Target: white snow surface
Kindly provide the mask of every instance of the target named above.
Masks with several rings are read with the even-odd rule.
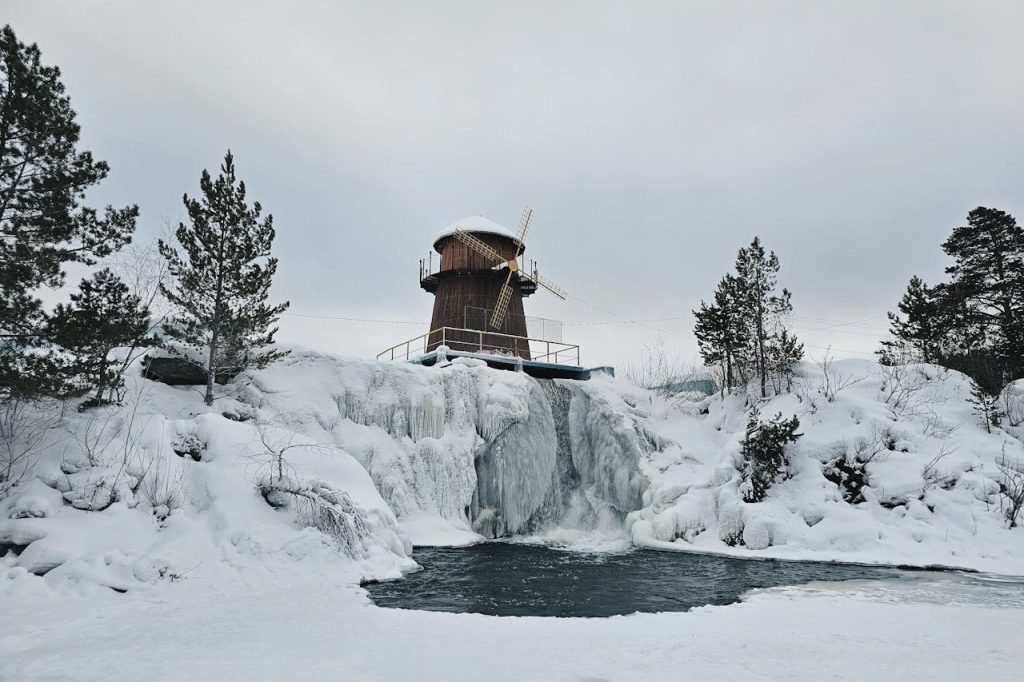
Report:
[[[736,466],[746,423],[746,396],[714,397],[686,408],[693,416],[664,411],[652,426],[669,445],[644,459],[644,469],[652,482],[644,496],[644,508],[627,519],[634,544],[653,548],[781,558],[963,567],[1019,575],[1024,574],[1024,528],[1009,529],[1001,508],[999,461],[1004,459],[1024,468],[1024,445],[1009,426],[987,431],[969,403],[970,382],[964,375],[928,365],[904,367],[895,372],[868,361],[850,360],[835,363],[830,383],[847,386],[827,399],[821,369],[807,363],[800,368],[792,394],[778,395],[759,406],[762,417],[797,415],[803,436],[789,451],[789,478],[772,487],[763,503],[743,503]],[[866,465],[867,482],[861,503],[849,504],[837,486],[822,473],[840,453],[853,457],[857,452],[877,453]],[[742,545],[732,547],[723,540],[729,536],[742,537]]]
[[[489,617],[374,608],[356,584],[363,578],[392,579],[413,568],[412,544],[469,544],[492,532],[526,533],[525,539],[601,547],[604,542],[744,556],[968,567],[998,574],[1024,575],[1024,529],[1009,529],[1000,509],[997,460],[1024,461],[1019,424],[987,431],[972,411],[967,378],[931,366],[906,367],[898,377],[870,362],[835,363],[842,390],[823,389],[820,369],[803,365],[792,392],[761,403],[761,415],[798,415],[803,436],[789,453],[788,475],[759,504],[742,503],[736,460],[752,400],[742,395],[673,402],[607,376],[587,382],[543,382],[464,359],[436,368],[348,359],[297,348],[273,367],[238,377],[208,409],[197,391],[130,377],[124,406],[65,413],[47,435],[47,447],[31,478],[0,503],[0,644],[0,679],[338,679],[473,679],[518,680],[677,679],[681,676],[860,678],[899,671],[904,679],[957,679],[985,667],[984,679],[1013,679],[1021,667],[1022,603],[958,597],[976,590],[957,577],[930,577],[913,590],[877,582],[797,587],[755,592],[740,605],[596,620]],[[326,493],[337,524],[332,535],[321,531],[297,499],[261,494],[258,488],[277,473],[271,451],[285,452],[284,482],[299,493]],[[850,503],[823,472],[841,454],[872,453],[862,500]]]
[[[737,605],[699,608],[687,613],[639,614],[602,619],[510,618],[378,608],[358,591],[327,582],[284,585],[264,592],[211,590],[194,581],[137,594],[56,597],[52,592],[26,589],[7,600],[0,624],[0,678],[14,680],[315,680],[448,682],[463,680],[585,682],[737,679],[860,680],[1017,680],[1024,658],[1019,639],[1024,623],[1024,604],[985,600],[986,588],[952,575],[909,585],[857,581],[755,591]]]
[[[458,229],[472,233],[493,234],[517,240],[517,235],[513,231],[494,221],[480,215],[471,215],[455,222],[442,230],[434,239],[433,243],[435,244],[442,239],[451,236]]]
[[[750,402],[745,396],[712,397],[701,402],[667,401],[618,379],[600,377],[588,382],[544,382],[463,359],[438,368],[348,359],[298,348],[272,367],[239,377],[209,409],[196,391],[130,377],[125,405],[65,414],[32,478],[0,503],[0,545],[13,545],[2,571],[42,575],[46,584],[129,589],[189,577],[212,581],[300,580],[303,574],[344,575],[349,579],[394,577],[415,565],[408,557],[411,545],[459,545],[510,532],[548,541],[592,543],[609,538],[646,547],[748,556],[962,567],[1015,575],[1024,575],[1024,528],[1008,529],[1000,507],[998,459],[1024,463],[1024,446],[1011,430],[986,430],[972,412],[967,378],[930,366],[905,367],[898,383],[913,386],[893,401],[894,381],[872,362],[847,361],[834,368],[849,386],[827,399],[817,368],[803,366],[793,391],[762,403],[762,416],[797,414],[804,435],[789,453],[789,478],[772,487],[763,503],[743,503],[736,461]],[[340,537],[329,537],[312,525],[299,503],[275,509],[256,490],[274,471],[270,450],[284,449],[287,481],[303,490],[330,490],[343,523]],[[838,453],[870,452],[876,455],[867,465],[863,501],[849,502],[823,472]],[[198,448],[197,459],[174,452]]]

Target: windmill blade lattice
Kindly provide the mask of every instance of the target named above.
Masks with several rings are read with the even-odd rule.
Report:
[[[507,262],[506,259],[480,239],[469,233],[460,229],[456,229],[453,235],[476,252],[492,261],[496,265]]]
[[[507,311],[514,293],[511,283],[513,276],[519,275],[535,283],[563,301],[569,296],[564,289],[550,280],[539,275],[536,269],[531,273],[521,271],[518,261],[519,256],[525,251],[525,239],[529,229],[533,213],[531,207],[525,207],[516,237],[518,243],[515,257],[507,259],[480,239],[462,229],[455,229],[454,236],[474,251],[492,262],[496,268],[504,265],[508,270],[508,275],[499,293],[490,322],[491,328],[500,329],[507,315]]]
[[[522,254],[525,249],[525,240],[530,224],[533,212],[532,208],[526,207],[521,218],[519,229],[517,235],[517,240],[519,244],[517,255],[517,257]]]
[[[502,287],[490,323],[493,328],[500,329],[506,316],[509,304],[513,295],[513,289],[509,283],[513,273],[510,271],[509,275]]]
[[[562,300],[566,300],[568,296],[567,291],[550,280],[540,275],[535,270],[533,273],[527,274],[525,276],[557,297]]]

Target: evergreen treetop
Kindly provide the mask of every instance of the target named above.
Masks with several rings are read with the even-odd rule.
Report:
[[[71,303],[57,305],[50,319],[50,338],[72,357],[62,368],[69,385],[76,386],[83,391],[90,389],[94,391],[93,402],[97,404],[110,400],[103,395],[119,388],[123,380],[118,370],[121,363],[110,359],[110,352],[119,347],[155,343],[156,339],[149,336],[149,310],[109,268],[105,268],[80,282],[79,291],[71,295]]]
[[[103,180],[109,171],[106,162],[95,160],[90,152],[79,149],[80,128],[56,66],[42,65],[39,47],[19,42],[10,25],[0,28],[0,396],[30,397],[59,390],[47,355],[36,350],[42,345],[46,316],[36,292],[41,287],[57,288],[64,283],[64,264],[71,262],[92,264],[130,241],[138,213],[137,206],[99,211],[81,204],[86,190]]]
[[[246,367],[262,367],[286,354],[271,348],[276,330],[273,325],[289,304],[270,305],[267,301],[278,261],[270,253],[275,234],[272,215],[263,216],[260,202],[247,203],[245,183],[236,178],[233,155],[228,150],[217,179],[204,170],[200,181],[201,197],[193,199],[186,194],[183,199],[190,223],[180,223],[174,234],[182,250],[160,240],[158,248],[167,261],[171,285],[160,285],[164,294],[179,312],[165,327],[168,336],[204,353],[207,378],[206,404],[213,404],[213,383],[235,374]]]
[[[937,362],[940,356],[942,341],[945,335],[940,316],[941,307],[934,291],[919,277],[915,275],[911,278],[906,291],[898,306],[901,316],[892,312],[887,313],[890,323],[890,332],[897,342],[884,342],[883,346],[891,356],[897,353],[897,345],[912,350],[916,358],[926,363]],[[894,356],[893,360],[902,360]]]
[[[777,277],[780,267],[778,257],[772,252],[766,252],[759,238],[755,237],[750,245],[739,250],[735,265],[735,274],[726,275],[719,283],[713,304],[701,303],[700,309],[693,311],[696,319],[695,332],[702,357],[707,364],[719,365],[724,376],[723,389],[758,379],[761,397],[766,397],[769,377],[777,390],[789,384],[793,366],[803,358],[803,345],[785,329],[785,317],[792,312],[791,295],[788,290],[777,291]]]

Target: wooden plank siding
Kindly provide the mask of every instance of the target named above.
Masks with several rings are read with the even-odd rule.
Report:
[[[524,338],[520,340],[490,334],[466,333],[449,334],[444,342],[454,350],[476,352],[483,341],[483,352],[504,352],[530,360],[529,347],[525,340],[527,333],[522,293],[518,276],[514,276],[510,282],[513,292],[506,317],[499,330],[490,326],[490,317],[508,273],[506,269],[492,270],[494,264],[453,236],[446,236],[436,242],[435,248],[441,255],[441,261],[430,330],[447,327],[495,332]],[[514,258],[518,246],[513,238],[495,234],[472,233],[505,258]],[[428,352],[442,343],[440,334],[433,334],[428,341]]]

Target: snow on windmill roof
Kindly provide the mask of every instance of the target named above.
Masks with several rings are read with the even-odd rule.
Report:
[[[464,218],[453,223],[447,227],[435,237],[434,242],[435,247],[440,240],[453,235],[457,228],[467,232],[476,233],[494,234],[510,238],[516,240],[516,234],[507,228],[489,219],[479,215],[472,215]]]

